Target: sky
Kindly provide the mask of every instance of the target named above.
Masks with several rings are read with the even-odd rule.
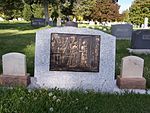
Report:
[[[118,0],[118,4],[120,5],[120,9],[119,12],[121,13],[125,10],[129,8],[134,0]]]

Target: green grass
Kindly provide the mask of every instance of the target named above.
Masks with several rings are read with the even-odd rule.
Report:
[[[31,75],[32,77],[34,74],[34,58],[35,40],[35,32],[40,29],[44,29],[42,28],[36,28],[31,26],[30,23],[25,23],[27,22],[21,23],[13,23],[3,22],[5,23],[0,23],[0,56],[10,52],[19,52],[25,54],[27,58],[27,70]],[[121,59],[126,56],[130,55],[127,50],[128,49],[125,49],[130,47],[130,41],[126,40],[117,40],[116,46],[116,76],[119,75],[120,71],[120,69]],[[144,73],[144,77],[146,78],[147,82],[147,88],[150,88],[150,55],[137,55],[145,60]],[[110,33],[110,28],[107,28],[107,31],[103,30],[106,28],[95,26],[96,29],[102,30],[106,32]],[[0,57],[0,73],[2,73],[2,57]],[[84,25],[79,25],[79,27],[86,27],[86,25],[82,24]]]
[[[28,73],[30,73],[33,77],[34,73],[34,57],[35,41],[35,32],[42,28],[33,27],[28,23],[10,23],[6,22],[4,23],[0,23],[0,57],[0,73],[2,73],[2,55],[3,55],[10,52],[19,52],[25,54],[27,58],[27,67]]]
[[[50,112],[57,113],[150,113],[150,106],[149,108],[150,102],[150,95],[148,95],[144,94],[144,95],[128,93],[121,94],[117,94],[97,93],[90,91],[82,92],[84,91],[64,91],[57,89],[53,89],[49,90],[43,89],[33,90],[21,88],[8,89],[4,88],[0,88],[0,113],[52,113]]]

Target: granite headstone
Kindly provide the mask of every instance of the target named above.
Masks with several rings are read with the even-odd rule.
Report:
[[[45,26],[46,23],[44,18],[32,18],[31,21],[31,25],[34,26]]]
[[[115,78],[114,80],[115,72],[115,37],[101,31],[86,28],[66,27],[55,27],[54,28],[41,30],[36,32],[36,37],[35,60],[35,77],[37,80],[37,84],[41,87],[55,88],[55,87],[59,88],[70,89],[84,89],[84,90],[88,89],[105,91],[109,92],[114,90],[115,84]]]
[[[134,49],[150,49],[150,30],[146,29],[141,29],[143,30],[137,30],[133,32],[131,42],[131,48]]]
[[[115,36],[116,36],[117,39],[131,39],[132,35],[132,32],[133,28],[131,24],[114,24],[116,25],[112,25],[111,28],[111,34]]]

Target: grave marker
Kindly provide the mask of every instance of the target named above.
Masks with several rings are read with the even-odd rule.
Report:
[[[20,85],[27,86],[30,82],[30,77],[27,75],[26,70],[26,58],[24,54],[18,53],[10,53],[6,54],[2,56],[3,68],[3,75],[1,75],[0,80],[2,82],[0,82],[2,85],[11,86]]]
[[[145,89],[146,85],[146,81],[144,77],[143,79],[143,72],[144,64],[144,60],[142,58],[135,56],[129,56],[122,58],[121,71],[120,75],[121,74],[117,79],[117,83],[118,87],[125,89]]]
[[[132,36],[131,43],[131,48],[134,49],[150,49],[150,30],[146,29],[141,29],[143,30],[138,30],[134,31]]]
[[[113,91],[115,84],[114,76],[115,72],[115,37],[101,31],[86,28],[66,27],[54,27],[56,28],[47,29],[36,32],[36,38],[35,61],[35,76],[37,80],[37,84],[41,87],[46,87],[51,88],[58,87],[56,88],[75,89],[89,89],[105,91]]]
[[[117,39],[131,39],[132,33],[133,28],[132,25],[128,24],[114,24],[116,25],[112,25],[111,30],[111,34],[115,36],[116,36]]]

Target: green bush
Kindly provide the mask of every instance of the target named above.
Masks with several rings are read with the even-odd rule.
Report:
[[[42,18],[44,14],[44,10],[42,6],[39,4],[34,4],[32,5],[33,11],[33,13],[34,17],[38,18]]]
[[[32,12],[30,6],[31,5],[25,4],[24,6],[23,13],[23,17],[26,21],[30,21],[30,20],[32,16]]]

